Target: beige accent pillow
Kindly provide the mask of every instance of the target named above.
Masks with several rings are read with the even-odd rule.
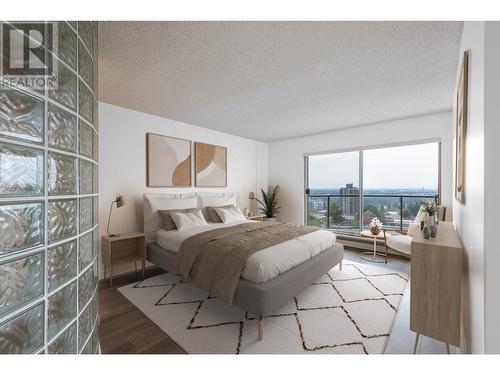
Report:
[[[170,214],[171,213],[187,213],[194,212],[200,209],[196,208],[189,208],[191,209],[187,209],[165,210],[160,210],[158,211],[162,219],[166,231],[172,230],[176,230],[177,228],[175,223]]]
[[[221,208],[225,209],[230,208],[235,206],[233,205],[224,205],[226,206],[210,207],[206,207],[206,218],[208,222],[217,223],[222,223],[222,221],[216,210],[217,208]]]

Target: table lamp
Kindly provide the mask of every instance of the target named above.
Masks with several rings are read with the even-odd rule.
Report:
[[[117,194],[114,201],[112,201],[110,209],[109,218],[108,216],[107,232],[109,237],[119,237],[119,234],[111,234],[109,230],[111,216],[112,212],[113,204],[117,203],[116,204],[117,208],[118,208],[122,207],[125,203],[125,199],[123,195]]]
[[[250,216],[253,216],[255,213],[254,209],[255,199],[255,193],[253,192],[249,192],[249,196],[248,197],[251,201],[250,212]]]

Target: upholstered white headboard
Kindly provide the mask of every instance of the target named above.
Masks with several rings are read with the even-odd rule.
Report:
[[[147,242],[154,242],[156,231],[162,228],[163,225],[161,217],[158,211],[161,210],[180,209],[197,208],[197,198],[194,193],[186,194],[172,194],[150,193],[145,193],[143,197],[144,225],[144,230]]]
[[[161,210],[183,209],[196,208],[198,207],[203,208],[209,206],[217,207],[231,204],[236,205],[236,197],[235,193],[198,193],[176,194],[152,193],[144,193],[143,198],[144,224],[144,230],[147,242],[155,242],[156,231],[163,227],[163,223],[160,215],[158,211]]]

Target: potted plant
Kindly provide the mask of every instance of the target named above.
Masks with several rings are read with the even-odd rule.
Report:
[[[426,227],[431,237],[435,237],[437,233],[437,224],[439,209],[435,202],[427,202],[423,201],[422,204],[424,211],[427,215],[427,225],[424,226],[424,237],[428,238],[425,232]]]
[[[382,223],[380,221],[377,217],[375,217],[371,220],[370,225],[370,232],[374,235],[376,235],[380,233]]]
[[[424,208],[424,212],[428,215],[429,223],[429,225],[433,225],[436,223],[438,215],[438,211],[439,211],[438,207],[435,202],[430,202],[424,201],[421,203]]]
[[[265,216],[263,220],[268,221],[276,221],[275,214],[279,212],[280,207],[278,205],[277,195],[279,190],[279,185],[277,185],[273,188],[269,187],[267,193],[261,188],[262,200],[256,199],[261,206],[261,211]]]

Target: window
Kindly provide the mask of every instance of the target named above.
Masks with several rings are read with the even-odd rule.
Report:
[[[309,186],[311,194],[308,204],[308,225],[312,225],[339,230],[345,232],[357,232],[359,227],[359,204],[360,200],[359,191],[359,151],[309,156]]]
[[[332,229],[338,232],[357,235],[362,228],[367,228],[374,217],[378,217],[385,227],[406,230],[410,222],[414,220],[422,201],[439,201],[439,142],[368,149],[308,156],[306,160],[307,181],[306,210],[307,224]]]

